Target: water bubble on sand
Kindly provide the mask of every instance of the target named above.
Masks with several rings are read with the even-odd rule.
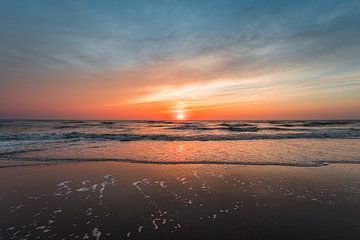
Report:
[[[23,204],[18,205],[17,206],[15,205],[10,207],[10,213],[12,213],[19,209],[23,207]]]
[[[78,189],[77,188],[77,192],[85,192],[91,189],[87,187],[82,187]]]
[[[91,180],[84,180],[83,182],[82,180],[82,185],[86,185],[91,182],[89,181]]]
[[[72,182],[67,180],[62,182],[61,182],[58,184],[56,185],[59,187],[63,187],[68,185]]]
[[[115,183],[115,178],[111,175],[107,175],[103,177],[104,179],[108,181],[108,183],[110,183],[114,185]]]
[[[105,189],[107,183],[105,182],[104,182],[100,184],[101,186],[100,190],[99,191],[101,195]]]
[[[60,209],[58,209],[53,212],[54,214],[58,214],[62,212],[62,210]]]
[[[137,182],[133,182],[132,185],[138,189],[140,192],[142,190],[140,186],[137,185],[142,183],[142,181],[135,181]]]
[[[88,208],[86,211],[86,215],[88,216],[92,215],[92,208]]]
[[[158,225],[157,225],[156,221],[160,221],[162,219],[157,218],[153,220],[152,223],[153,225],[155,230],[158,229]]]
[[[143,182],[144,184],[144,178],[142,181],[137,181],[133,183],[132,182],[132,186],[133,186],[142,194],[144,198],[148,198],[151,196],[146,195],[142,189],[139,185],[139,184],[143,184]],[[146,180],[145,182],[147,182],[148,184],[147,179],[145,179]]]
[[[31,216],[34,217],[40,216],[40,213],[37,213],[33,215]]]
[[[101,235],[101,232],[96,226],[92,231],[93,236],[97,239],[95,240],[99,240]]]
[[[187,182],[186,183],[186,178],[184,177],[182,178],[178,178],[179,181],[183,183],[181,184],[186,184]]]

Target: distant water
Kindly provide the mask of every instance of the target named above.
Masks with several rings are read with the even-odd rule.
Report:
[[[110,160],[152,163],[206,163],[211,164],[222,163],[241,164],[314,166],[340,162],[360,163],[360,121],[270,121],[188,121],[184,122],[162,121],[19,121],[1,120],[0,125],[0,159],[33,160],[53,161],[58,160],[76,161],[99,160]]]

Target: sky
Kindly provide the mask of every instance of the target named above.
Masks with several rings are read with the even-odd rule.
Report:
[[[37,1],[0,0],[0,118],[23,119],[149,119],[160,120],[183,119],[193,120],[200,119],[360,119],[360,0],[337,1],[329,0],[305,1],[202,0],[74,1],[41,0]]]

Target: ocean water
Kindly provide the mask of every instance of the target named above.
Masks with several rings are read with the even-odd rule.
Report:
[[[330,121],[326,120],[318,121],[187,121],[183,122],[175,121],[20,121],[0,120],[0,160],[39,161],[118,161],[148,163],[179,164],[192,164],[196,163],[217,164],[277,165],[300,166],[318,166],[333,163],[360,163],[360,121],[351,120],[347,121]]]

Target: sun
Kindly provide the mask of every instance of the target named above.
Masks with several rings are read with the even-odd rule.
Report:
[[[184,113],[180,112],[176,114],[176,118],[179,120],[184,120],[186,117]]]
[[[173,116],[176,120],[183,121],[181,120],[185,120],[189,117],[187,116],[188,110],[187,111],[188,104],[186,102],[182,101],[176,101],[173,106],[171,112],[173,112],[174,115]]]

